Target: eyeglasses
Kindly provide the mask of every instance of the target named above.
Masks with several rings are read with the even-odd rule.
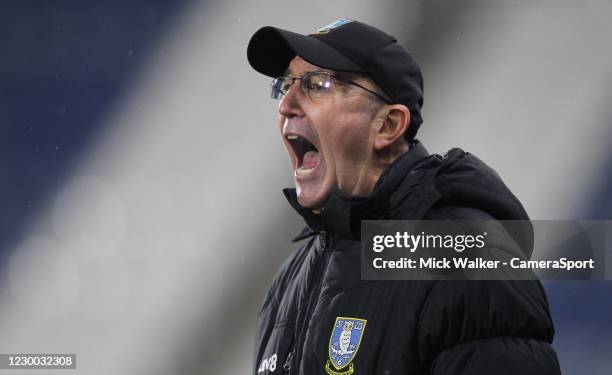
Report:
[[[318,99],[328,95],[332,92],[334,86],[333,81],[356,86],[374,95],[387,104],[392,104],[390,100],[375,92],[353,81],[340,79],[332,73],[319,71],[309,72],[300,77],[285,76],[274,79],[271,84],[271,98],[276,99],[282,99],[288,92],[295,80],[300,80],[300,86],[305,95],[311,99]]]

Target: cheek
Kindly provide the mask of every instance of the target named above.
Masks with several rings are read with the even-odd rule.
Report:
[[[340,158],[343,162],[352,163],[358,163],[368,158],[371,149],[370,144],[370,134],[368,126],[351,126],[350,128],[346,129],[335,136],[335,147],[334,152],[337,158]]]
[[[371,115],[360,111],[358,107],[347,109],[341,109],[322,111],[317,114],[325,114],[328,116],[312,116],[317,118],[314,123],[319,124],[317,131],[326,160],[330,166],[335,166],[345,168],[347,164],[358,164],[363,160],[367,158],[371,149],[371,133],[370,129]]]

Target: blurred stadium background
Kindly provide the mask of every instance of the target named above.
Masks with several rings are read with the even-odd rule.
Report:
[[[431,152],[443,152],[455,145],[471,151],[495,167],[535,219],[612,219],[612,49],[610,44],[612,3],[604,0],[572,1],[322,0],[299,2],[272,0],[252,1],[160,0],[50,1],[2,0],[0,7],[0,353],[77,353],[77,374],[202,374],[251,372],[254,326],[259,304],[275,272],[292,247],[287,242],[303,226],[279,191],[291,183],[288,164],[277,134],[275,104],[268,99],[268,79],[251,70],[246,60],[246,45],[252,33],[262,25],[274,25],[306,33],[342,17],[359,19],[387,30],[416,55],[425,75],[424,123],[419,137]],[[565,374],[609,374],[612,364],[612,282],[546,282],[557,332],[554,344]]]

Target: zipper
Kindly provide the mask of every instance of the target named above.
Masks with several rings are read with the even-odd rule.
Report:
[[[283,367],[283,371],[287,374],[290,374],[291,372],[291,360],[293,356],[293,351],[294,349],[292,348],[288,355]]]
[[[299,354],[303,349],[303,345],[308,327],[310,321],[316,305],[319,298],[324,277],[329,262],[330,254],[328,246],[331,241],[328,241],[328,234],[324,231],[319,232],[323,256],[323,263],[321,272],[319,276],[319,281],[311,296],[314,297],[308,304],[304,323],[300,333],[296,333],[296,337],[295,344],[283,369],[290,375],[291,371],[292,365],[299,366],[300,357]],[[315,270],[315,275],[318,270]]]

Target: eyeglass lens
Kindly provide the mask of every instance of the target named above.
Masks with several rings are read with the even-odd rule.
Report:
[[[314,72],[312,73],[308,73],[301,77],[280,77],[273,80],[271,87],[271,97],[274,99],[282,99],[287,93],[295,80],[300,80],[300,84],[301,88],[306,95],[312,98],[318,98],[331,90],[332,86],[332,77],[327,74]]]

